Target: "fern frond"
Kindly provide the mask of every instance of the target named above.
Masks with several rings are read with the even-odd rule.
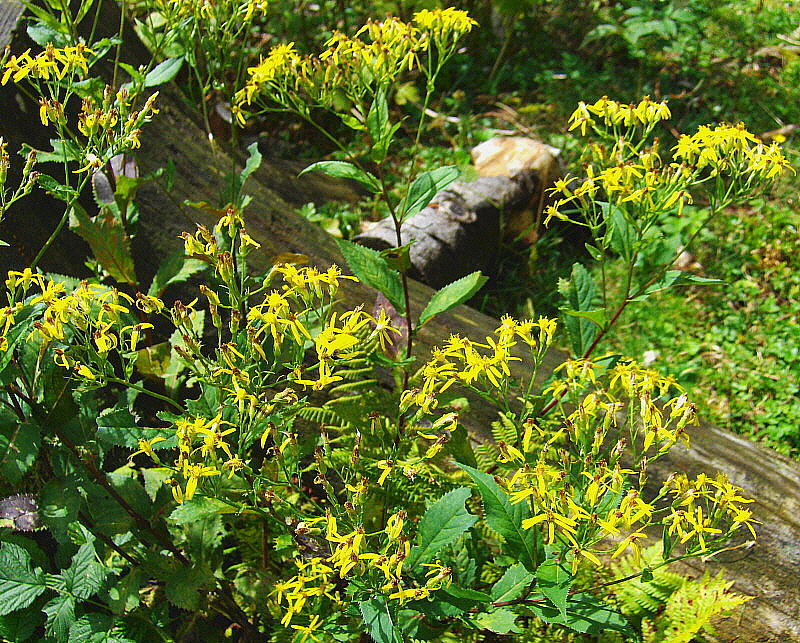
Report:
[[[712,632],[711,620],[715,617],[725,614],[749,601],[752,597],[740,595],[729,591],[733,583],[725,580],[721,572],[712,580],[707,572],[702,579],[687,582],[673,594],[667,602],[665,611],[657,620],[657,640],[666,643],[689,643],[700,631]]]
[[[330,408],[309,406],[298,410],[297,415],[301,418],[315,424],[325,424],[339,426],[342,424],[341,418]]]

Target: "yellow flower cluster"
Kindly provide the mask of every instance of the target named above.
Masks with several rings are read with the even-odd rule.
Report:
[[[731,184],[727,194],[733,198],[749,193],[772,180],[791,167],[777,143],[767,146],[762,143],[741,124],[733,125],[701,126],[695,134],[681,136],[673,150],[674,162],[667,164],[662,161],[657,141],[649,146],[643,146],[644,141],[656,124],[671,115],[665,103],[656,103],[645,97],[638,105],[625,105],[604,97],[590,105],[581,102],[570,118],[570,130],[578,129],[585,135],[588,126],[605,143],[589,145],[592,160],[585,165],[585,178],[580,182],[574,177],[558,180],[550,192],[562,196],[546,209],[546,224],[554,217],[581,225],[596,225],[598,198],[613,205],[640,234],[660,215],[676,211],[679,216],[685,205],[693,202],[691,190],[700,185],[710,176],[724,177]],[[571,218],[564,212],[566,206],[576,207],[586,216],[586,220]]]
[[[69,74],[81,71],[83,75],[88,74],[89,57],[95,53],[82,44],[61,48],[57,48],[50,42],[43,51],[34,56],[30,56],[30,49],[17,56],[11,56],[4,65],[4,72],[0,84],[5,85],[11,80],[16,83],[27,78],[47,81],[52,80],[61,81]]]
[[[445,9],[423,10],[414,13],[413,20],[418,29],[428,33],[434,42],[440,47],[446,47],[456,43],[460,37],[469,32],[479,24],[469,16],[467,11],[450,8]]]
[[[427,74],[430,70],[420,64],[419,57],[434,45],[442,58],[450,55],[458,39],[476,24],[464,11],[452,9],[421,11],[415,14],[412,24],[390,16],[382,21],[370,21],[352,37],[336,31],[325,44],[326,49],[317,56],[302,56],[297,53],[293,43],[278,45],[256,65],[248,69],[248,84],[237,93],[235,110],[239,119],[244,120],[242,109],[264,94],[285,107],[304,113],[310,104],[328,107],[340,104],[344,95],[357,106],[378,87],[386,88],[395,81],[402,72],[417,68]]]
[[[126,353],[136,351],[144,332],[153,326],[147,323],[133,323],[130,306],[134,303],[132,298],[116,289],[84,281],[70,291],[64,282],[49,279],[28,269],[22,271],[10,271],[6,282],[12,301],[11,305],[0,310],[4,325],[0,345],[5,350],[8,346],[7,333],[13,327],[14,316],[23,306],[22,299],[33,289],[25,304],[43,308],[26,339],[39,342],[44,348],[52,342],[66,342],[67,329],[79,335],[70,340],[71,344],[93,350],[101,356],[116,348]],[[60,348],[54,350],[55,362],[87,379],[94,379],[98,375],[82,362]]]
[[[452,570],[438,562],[423,566],[432,568],[427,572],[424,586],[403,586],[402,569],[410,551],[410,543],[402,533],[405,513],[401,511],[391,517],[385,531],[388,536],[378,551],[367,551],[368,537],[362,526],[356,526],[349,533],[339,534],[337,518],[329,513],[325,517],[305,521],[295,530],[297,535],[303,537],[323,538],[333,550],[328,557],[316,556],[308,560],[299,560],[295,562],[300,572],[287,581],[276,583],[272,595],[277,606],[284,610],[281,622],[284,626],[289,626],[295,616],[301,613],[307,607],[309,600],[324,596],[337,603],[342,602],[341,591],[336,584],[337,580],[355,576],[370,577],[391,600],[404,601],[424,599],[451,581]],[[326,524],[324,534],[315,525],[324,520]]]
[[[485,343],[478,343],[457,335],[451,336],[442,348],[433,349],[431,359],[421,368],[422,386],[406,391],[401,395],[401,408],[406,409],[414,405],[426,413],[436,408],[438,395],[457,382],[467,386],[488,386],[498,389],[506,387],[511,376],[509,365],[512,361],[521,361],[521,358],[512,356],[511,350],[521,341],[533,352],[544,350],[552,341],[556,328],[556,320],[542,317],[537,321],[528,320],[518,321],[505,315],[493,336],[486,337]]]
[[[700,170],[710,169],[713,174],[735,174],[742,173],[751,175],[757,180],[770,180],[781,174],[787,169],[794,171],[787,159],[783,156],[779,143],[765,145],[741,124],[734,125],[722,124],[714,126],[701,126],[694,135],[682,135],[674,149],[674,157]]]
[[[643,98],[638,104],[625,104],[611,100],[604,96],[591,105],[581,101],[569,119],[569,131],[579,128],[582,135],[586,135],[587,127],[594,128],[597,124],[598,119],[607,127],[615,128],[621,125],[626,128],[631,128],[637,126],[650,128],[659,122],[670,118],[671,114],[666,102],[654,102],[648,97]]]
[[[714,479],[702,474],[691,480],[684,474],[676,474],[665,482],[664,490],[673,496],[672,506],[674,511],[664,522],[669,525],[668,534],[677,536],[681,544],[696,537],[702,551],[708,550],[707,536],[714,540],[725,537],[744,524],[755,540],[756,535],[753,525],[761,522],[754,519],[752,511],[742,506],[754,502],[742,496],[742,489],[730,482],[724,474],[719,474]]]

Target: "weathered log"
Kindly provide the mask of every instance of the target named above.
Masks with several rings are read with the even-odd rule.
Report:
[[[472,152],[479,178],[469,182],[458,181],[437,194],[426,208],[405,220],[401,227],[401,245],[413,241],[410,251],[411,276],[436,289],[476,270],[492,273],[501,240],[520,236],[531,242],[535,238],[536,213],[541,212],[544,201],[545,190],[558,174],[555,149],[534,140],[522,137],[498,137],[475,147]],[[399,245],[392,218],[385,218],[355,237],[355,242],[380,251]]]
[[[652,478],[662,478],[675,469],[689,473],[723,471],[750,496],[760,500],[753,507],[756,518],[763,522],[755,547],[724,552],[707,563],[712,569],[723,569],[739,591],[756,596],[736,618],[719,623],[718,640],[751,642],[800,640],[800,584],[794,580],[800,565],[800,466],[773,451],[706,424],[695,431],[692,448],[676,447],[668,458],[658,464]],[[216,202],[224,175],[235,161],[224,151],[211,152],[205,136],[172,91],[164,91],[160,101],[161,113],[144,131],[140,162],[144,172],[165,166],[169,159],[176,164],[175,186],[168,196],[153,184],[140,191],[141,231],[136,247],[137,266],[156,265],[159,258],[179,247],[177,234],[197,222],[212,226],[214,217],[200,210],[185,211],[178,206],[183,200]],[[290,193],[299,184],[267,165],[251,179],[246,190],[254,198],[246,213],[248,232],[264,246],[252,256],[254,269],[266,269],[273,257],[287,251],[307,254],[311,262],[322,267],[343,262],[331,237],[293,212]],[[494,330],[498,321],[462,305],[425,325],[416,342],[419,356],[455,332],[479,338]],[[496,412],[477,400],[464,420],[476,435],[488,436],[488,427]],[[371,303],[376,294],[360,284],[348,284],[341,293],[345,304]],[[420,311],[432,291],[419,283],[412,283],[412,311]],[[551,370],[563,357],[555,352],[549,355],[543,370]],[[519,364],[516,374],[524,374],[525,364]],[[700,569],[700,562],[689,563],[692,569]]]

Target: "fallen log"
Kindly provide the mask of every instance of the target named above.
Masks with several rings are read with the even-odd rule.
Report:
[[[401,245],[412,242],[410,250],[411,271],[410,276],[434,288],[440,288],[476,270],[492,274],[502,239],[523,239],[529,243],[534,243],[545,198],[545,190],[560,173],[556,158],[559,151],[535,140],[523,137],[496,137],[479,145],[471,151],[479,178],[473,181],[458,181],[436,195],[430,204],[420,212],[404,220],[401,227]],[[394,221],[386,217],[355,237],[356,242],[379,251],[398,246]]]
[[[775,452],[715,427],[704,425],[695,430],[691,448],[678,447],[655,467],[652,478],[662,478],[675,469],[689,473],[723,471],[750,496],[759,499],[753,508],[755,517],[763,523],[756,546],[723,553],[703,565],[698,560],[688,564],[691,570],[722,569],[738,591],[756,596],[737,617],[719,623],[717,637],[719,641],[776,642],[800,640],[800,585],[794,578],[800,566],[800,466]],[[216,202],[224,176],[235,160],[223,150],[212,151],[202,130],[185,111],[176,91],[166,88],[159,102],[162,112],[143,132],[140,162],[143,173],[163,167],[171,160],[176,166],[175,185],[169,195],[155,185],[144,186],[138,195],[141,214],[140,233],[135,246],[137,266],[156,266],[159,258],[181,246],[177,234],[197,223],[213,225],[213,216],[201,210],[187,210],[179,206],[184,200]],[[322,268],[343,262],[333,238],[292,211],[291,194],[303,184],[267,164],[252,177],[246,188],[253,199],[245,214],[250,234],[263,245],[261,250],[251,255],[254,269],[265,269],[278,254],[292,252],[308,255],[310,262]],[[417,341],[418,355],[424,356],[431,347],[457,332],[477,339],[491,332],[499,322],[463,305],[425,325]],[[489,406],[476,401],[464,421],[475,436],[487,437],[489,424],[496,414]],[[361,284],[349,284],[340,292],[345,306],[373,302],[376,294]],[[432,292],[431,288],[412,282],[412,310],[419,313]],[[555,351],[549,355],[542,370],[552,370],[564,357]],[[517,374],[524,373],[525,365],[519,364]],[[8,3],[0,6],[1,15]],[[35,118],[35,110],[27,112]]]

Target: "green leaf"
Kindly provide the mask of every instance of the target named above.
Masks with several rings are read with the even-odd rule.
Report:
[[[72,624],[69,631],[69,643],[135,643],[135,640],[126,636],[126,629],[123,621],[104,614],[92,613],[83,616]]]
[[[116,219],[108,208],[103,208],[94,220],[90,218],[83,208],[76,204],[72,208],[70,218],[70,228],[80,236],[89,244],[94,256],[102,267],[117,281],[135,286],[137,282],[130,247],[130,240],[120,221]]]
[[[160,63],[147,74],[144,79],[144,87],[154,87],[169,82],[175,77],[182,67],[184,60],[183,56],[169,58]]]
[[[596,324],[588,319],[579,318],[574,315],[575,312],[581,312],[594,311],[596,288],[590,273],[580,263],[574,263],[572,269],[570,280],[560,280],[559,285],[559,291],[564,298],[566,304],[561,311],[569,310],[572,314],[564,316],[564,325],[567,331],[571,342],[574,355],[583,356],[591,345],[599,330]]]
[[[157,272],[153,279],[147,294],[150,296],[160,297],[169,285],[184,282],[193,275],[201,271],[206,265],[203,261],[187,257],[182,251],[178,251],[168,256],[161,264]]]
[[[106,567],[97,562],[95,554],[94,546],[90,541],[82,545],[73,557],[69,568],[63,572],[65,586],[75,597],[85,599],[90,597],[100,589],[109,571]]]
[[[248,157],[244,167],[239,175],[240,186],[244,185],[246,181],[261,165],[263,157],[259,150],[258,143],[255,142],[247,147]]]
[[[569,590],[573,581],[573,577],[562,564],[553,559],[549,559],[542,562],[536,570],[537,586],[540,592],[552,602],[559,610],[564,617],[566,617],[567,599]]]
[[[41,609],[47,616],[47,620],[45,628],[46,633],[55,637],[57,641],[65,643],[69,642],[69,631],[70,627],[75,620],[75,608],[76,600],[67,594],[59,594]]]
[[[467,488],[458,488],[446,494],[428,508],[420,521],[414,547],[410,552],[407,562],[409,568],[413,568],[417,565],[429,562],[435,554],[473,526],[479,517],[468,513],[465,507],[465,502],[471,495],[471,490]]]
[[[139,592],[142,584],[143,572],[140,568],[132,568],[127,574],[122,577],[112,586],[108,589],[108,604],[111,610],[116,614],[123,614],[131,611],[135,609],[140,605],[141,599]]]
[[[376,251],[343,239],[336,239],[337,244],[353,274],[362,282],[383,293],[399,314],[405,315],[405,301],[400,273],[391,269],[385,259]]]
[[[37,424],[30,422],[20,422],[12,417],[7,417],[4,412],[0,417],[0,476],[12,485],[17,484],[34,463],[38,454],[41,444],[41,431]]]
[[[312,171],[318,171],[333,177],[355,180],[373,193],[377,193],[381,191],[380,183],[376,177],[370,173],[360,169],[351,163],[342,161],[321,161],[312,164],[303,170],[298,176],[305,174]]]
[[[624,212],[620,207],[611,205],[607,203],[602,203],[601,205],[607,228],[606,238],[612,249],[616,252],[626,261],[630,261],[633,255],[637,239],[637,231],[626,218]]]
[[[359,602],[359,608],[367,631],[372,638],[377,643],[402,643],[402,636],[395,626],[389,606],[384,596],[376,595],[367,600]]]
[[[35,606],[27,609],[18,611],[8,615],[0,616],[0,640],[7,641],[10,643],[22,643],[30,640],[35,630],[43,624],[43,614]]]
[[[652,284],[640,295],[630,300],[633,301],[643,301],[651,295],[655,293],[665,291],[673,287],[691,285],[705,285],[724,284],[723,280],[702,277],[691,273],[678,270],[667,270],[662,277]]]
[[[435,316],[449,310],[471,298],[489,280],[480,271],[476,271],[449,284],[434,294],[421,314],[419,320],[420,327]]]
[[[144,377],[157,380],[165,377],[169,371],[170,366],[173,360],[173,342],[162,342],[141,348],[136,351],[136,370]]]
[[[199,566],[187,567],[182,566],[177,569],[166,579],[165,594],[168,600],[176,606],[190,611],[198,609],[200,602],[200,591],[213,585],[213,577],[207,569]]]
[[[491,597],[486,593],[460,588],[455,585],[441,589],[433,594],[432,600],[421,600],[408,604],[413,608],[425,614],[435,620],[456,617],[479,605],[484,605],[491,602]]]
[[[446,166],[425,172],[417,177],[411,185],[405,203],[405,207],[401,210],[403,219],[412,216],[420,211],[428,205],[437,193],[444,189],[458,179],[460,172],[455,166]]]
[[[531,516],[526,502],[511,504],[508,494],[502,491],[491,475],[479,471],[462,463],[457,463],[472,479],[476,485],[483,501],[485,518],[490,527],[502,536],[506,541],[508,551],[530,571],[535,570],[537,565],[537,557],[534,531],[523,530],[521,526],[523,520]]]
[[[190,500],[176,507],[170,516],[170,520],[174,521],[176,524],[183,525],[187,524],[220,514],[236,513],[236,508],[228,504],[214,498],[199,496],[195,496]]]
[[[510,601],[519,597],[530,585],[535,577],[525,567],[522,563],[516,563],[508,568],[500,579],[495,583],[491,589],[491,596],[492,602],[496,603]]]
[[[637,638],[636,633],[627,622],[621,613],[599,602],[589,594],[583,593],[571,596],[567,604],[566,615],[562,615],[559,609],[549,602],[529,603],[526,607],[538,618],[548,623],[566,626],[578,632],[595,634],[607,630],[616,631],[632,637]]]
[[[515,629],[515,621],[518,616],[516,613],[506,609],[496,609],[490,612],[478,615],[475,620],[479,627],[483,629],[487,629],[498,634],[506,634]]]
[[[0,546],[0,615],[5,615],[19,609],[27,607],[46,590],[45,574],[38,568],[32,569],[29,552],[17,545],[9,542],[3,542]]]
[[[68,203],[74,199],[78,194],[75,190],[63,184],[49,175],[44,174],[40,174],[37,180],[37,184],[49,195],[55,198]]]
[[[378,89],[375,94],[375,98],[368,113],[366,121],[367,129],[373,141],[377,143],[383,140],[386,133],[389,115],[385,92],[384,90]]]
[[[156,437],[165,437],[165,441],[156,443],[153,448],[158,449],[171,448],[176,446],[175,431],[168,428],[142,427],[137,426],[136,420],[127,407],[122,404],[108,409],[104,409],[97,418],[97,436],[104,444],[124,447],[130,449],[138,450],[138,439],[145,439],[151,440]]]
[[[37,162],[42,163],[51,162],[62,163],[66,160],[76,162],[80,161],[82,157],[81,149],[74,143],[70,141],[63,141],[60,139],[50,139],[50,143],[52,147],[52,151],[45,151],[37,150]],[[62,184],[51,177],[47,177],[49,184],[54,187]],[[23,150],[27,152],[30,148],[23,145]],[[47,175],[40,175],[40,179],[45,176]]]
[[[605,309],[600,309],[587,311],[571,310],[567,309],[561,311],[566,315],[583,319],[587,319],[598,326],[601,330],[605,327],[607,319]]]

